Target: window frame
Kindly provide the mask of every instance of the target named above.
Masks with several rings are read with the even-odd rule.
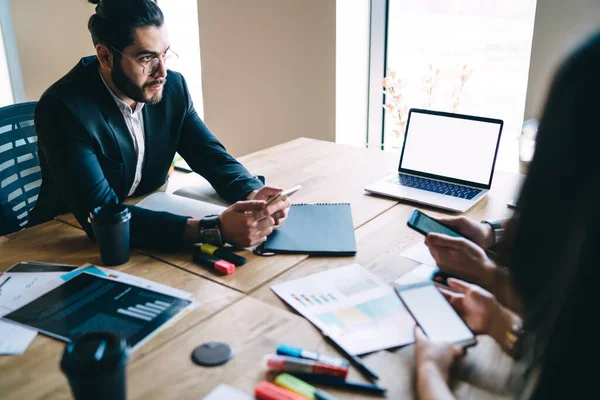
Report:
[[[2,29],[2,33],[8,69],[11,85],[14,104],[28,101],[27,100],[23,82],[22,72],[19,59],[18,50],[12,19],[10,7],[8,0],[0,0],[0,29]]]
[[[384,149],[384,134],[385,110],[383,107],[385,100],[385,95],[383,92],[382,80],[385,75],[387,60],[387,41],[389,0],[370,0],[370,35],[369,58],[369,78],[367,126],[367,138],[366,142],[368,148]]]

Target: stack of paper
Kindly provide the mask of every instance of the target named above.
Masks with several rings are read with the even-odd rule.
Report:
[[[76,266],[36,262],[22,262],[13,266],[0,276],[0,317],[15,310],[30,300],[44,293],[54,283],[57,287],[63,281],[59,278],[66,272],[76,270]],[[23,353],[37,334],[36,330],[5,321],[0,321],[0,355],[14,355]]]
[[[22,354],[39,331],[65,341],[86,331],[98,329],[110,329],[122,335],[134,350],[162,329],[195,307],[196,303],[189,299],[190,293],[128,274],[91,265],[85,265],[80,267],[31,262],[24,262],[16,265],[3,274],[0,283],[5,282],[0,291],[0,317],[5,318],[0,323],[0,354]]]

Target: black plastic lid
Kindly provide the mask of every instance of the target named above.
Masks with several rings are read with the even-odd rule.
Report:
[[[121,204],[112,204],[96,207],[90,214],[90,222],[93,222],[103,224],[114,224],[126,221],[131,218],[131,213],[125,205]]]
[[[192,359],[194,363],[203,366],[218,366],[227,362],[233,358],[234,353],[232,348],[227,344],[219,342],[208,342],[197,347],[192,354]]]
[[[90,373],[95,374],[111,373],[118,365],[127,361],[129,350],[125,340],[120,338],[117,334],[107,331],[94,331],[82,335],[67,345],[64,351],[61,361],[61,368],[67,375],[76,374],[86,374]]]

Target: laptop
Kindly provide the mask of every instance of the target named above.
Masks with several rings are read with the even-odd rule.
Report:
[[[365,187],[368,192],[423,204],[454,212],[465,212],[484,197],[491,187],[503,124],[503,120],[412,108],[409,113],[398,171]]]

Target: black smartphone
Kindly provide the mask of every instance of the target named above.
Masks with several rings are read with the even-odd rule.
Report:
[[[412,213],[407,222],[407,225],[421,234],[426,235],[431,232],[444,234],[449,236],[461,238],[464,237],[455,231],[432,218],[420,211],[415,208]]]
[[[431,282],[422,282],[418,283],[405,285],[396,285],[395,289],[402,302],[413,318],[423,331],[427,337],[434,341],[451,343],[463,347],[473,346],[477,343],[476,336],[469,328],[448,302],[436,286]]]
[[[411,228],[424,235],[426,235],[431,232],[445,234],[452,237],[464,237],[455,231],[439,222],[429,216],[418,210],[414,209],[410,217],[407,222],[407,225]],[[450,275],[445,273],[438,269],[431,275],[431,280],[444,287],[448,288],[447,279],[453,277]]]

